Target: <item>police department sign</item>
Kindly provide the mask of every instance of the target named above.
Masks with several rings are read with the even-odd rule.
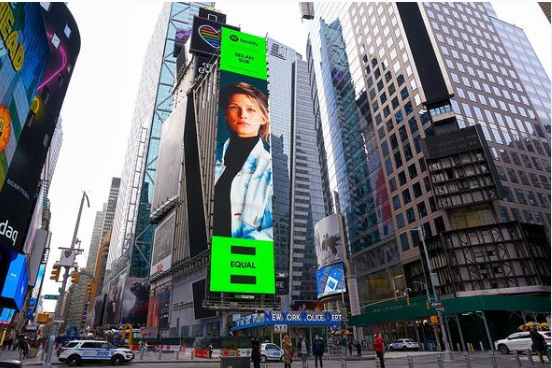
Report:
[[[251,328],[263,326],[279,325],[298,326],[327,326],[338,325],[342,322],[341,313],[334,311],[315,312],[309,311],[288,312],[284,311],[280,312],[266,311],[262,313],[250,315],[238,320],[232,330],[238,330],[247,328]]]

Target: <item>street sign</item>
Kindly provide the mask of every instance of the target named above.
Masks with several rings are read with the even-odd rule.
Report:
[[[442,307],[442,303],[440,302],[433,302],[430,304],[434,307]]]
[[[61,316],[58,316],[54,317],[53,321],[54,323],[63,324],[64,322],[64,318]]]
[[[57,300],[59,296],[60,295],[52,295],[46,294],[45,296],[44,294],[44,299],[47,300]]]
[[[445,310],[445,308],[441,306],[439,307],[435,306],[437,307],[435,307],[436,311],[441,311],[441,312]]]

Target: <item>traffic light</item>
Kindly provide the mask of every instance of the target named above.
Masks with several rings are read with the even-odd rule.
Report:
[[[439,323],[439,321],[437,316],[431,316],[430,319],[430,323],[434,325],[440,324]]]
[[[87,293],[90,295],[94,293],[94,286],[92,282],[90,282],[89,284],[88,282],[87,289]]]
[[[429,311],[431,306],[430,303],[430,301],[428,300],[426,300],[426,310],[427,310]]]
[[[59,278],[61,270],[61,266],[59,265],[54,265],[52,270],[51,273],[50,279],[53,280],[55,280],[57,283],[59,280]]]
[[[79,282],[80,276],[80,275],[77,268],[76,267],[73,273],[71,273],[71,281],[73,284],[77,284]]]
[[[409,307],[411,304],[411,300],[409,295],[407,294],[406,299],[406,303]]]

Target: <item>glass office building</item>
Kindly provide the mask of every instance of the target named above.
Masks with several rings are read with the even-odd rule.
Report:
[[[311,24],[308,57],[316,83],[322,134],[320,144],[324,151],[324,188],[328,212],[342,212],[363,315],[355,320],[360,325],[382,324],[402,320],[406,329],[423,335],[423,326],[415,327],[419,320],[436,311],[424,308],[430,279],[420,249],[422,236],[428,244],[430,261],[439,278],[438,291],[447,303],[462,299],[468,313],[497,321],[510,318],[505,328],[516,323],[505,312],[521,310],[517,296],[541,296],[530,301],[535,311],[542,311],[549,284],[550,267],[539,261],[550,259],[549,245],[545,239],[549,237],[550,139],[544,132],[551,119],[540,115],[530,95],[536,88],[527,88],[514,60],[534,57],[530,49],[516,48],[524,57],[510,55],[508,41],[488,11],[490,5],[478,3],[363,3],[341,4],[313,3],[315,16]],[[478,324],[469,324],[461,314],[451,315],[473,335],[485,330]],[[549,80],[529,65],[534,86],[549,86]],[[509,295],[484,308],[475,301],[485,299],[489,293]],[[456,140],[471,134],[470,145],[461,146]],[[389,305],[378,303],[390,299]]]
[[[155,28],[146,55],[137,98],[121,181],[120,193],[114,220],[113,233],[107,265],[108,275],[103,287],[107,287],[113,277],[126,276],[146,277],[149,273],[153,236],[154,231],[149,220],[154,189],[160,138],[162,125],[173,109],[173,90],[176,74],[176,58],[173,54],[175,36],[177,29],[191,30],[193,16],[198,14],[200,6],[211,6],[215,3],[190,3],[177,2],[165,4]]]
[[[314,276],[316,269],[316,256],[314,246],[314,224],[324,217],[324,213],[315,121],[312,103],[307,62],[294,50],[276,41],[269,38],[267,45],[270,84],[269,91],[271,134],[274,180],[274,235],[276,272],[289,274],[289,295],[291,304],[316,299]]]

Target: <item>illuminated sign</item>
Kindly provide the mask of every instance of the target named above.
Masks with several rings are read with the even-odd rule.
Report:
[[[246,239],[242,239],[218,237],[213,237],[213,244],[211,262],[211,291],[241,292],[271,294],[275,294],[275,289],[274,250],[273,243],[269,241],[262,241]]]
[[[223,26],[222,31],[223,46],[221,50],[220,69],[264,80],[267,80],[267,69],[266,42],[264,38],[254,36],[224,27]]]
[[[343,263],[338,263],[319,269],[316,274],[317,294],[317,298],[321,298],[327,296],[341,293],[346,292],[346,285],[344,265]]]
[[[273,193],[272,158],[270,150],[270,124],[268,110],[266,47],[265,39],[222,27],[221,64],[219,100],[220,108],[216,141],[213,234],[211,252],[211,269],[210,292],[241,292],[251,294],[272,294],[276,293],[272,223],[272,197]]]
[[[21,310],[28,284],[28,279],[27,264],[25,256],[22,254],[18,254],[16,258],[10,264],[6,277],[5,283],[1,293],[1,297],[9,300],[13,300],[13,302],[17,308],[17,310]]]
[[[331,326],[341,324],[342,319],[341,313],[334,311],[325,311],[319,312],[307,311],[283,312],[266,311],[263,313],[259,313],[246,316],[235,321],[235,326],[231,330],[233,331],[241,329],[275,325],[300,326]]]
[[[6,325],[11,323],[16,312],[16,310],[12,308],[3,307],[1,312],[0,315],[0,324],[4,324]]]
[[[23,44],[19,40],[19,34],[18,30],[12,28],[15,22],[15,18],[13,12],[9,3],[5,2],[0,4],[0,34],[5,46],[8,51],[14,69],[17,71],[21,70],[24,60],[24,55],[25,53]]]

